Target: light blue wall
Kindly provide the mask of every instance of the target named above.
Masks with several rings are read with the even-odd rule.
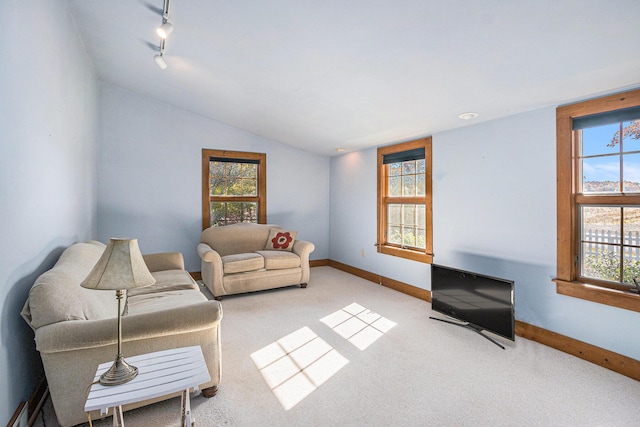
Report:
[[[637,336],[638,313],[559,295],[555,289],[556,240],[555,108],[548,108],[433,135],[433,215],[435,263],[511,279],[516,282],[516,319],[640,360],[640,341],[632,338]],[[333,158],[331,166],[331,259],[430,290],[430,273],[427,265],[375,253],[376,223],[376,150],[367,150]],[[365,257],[361,256],[361,248],[365,248]]]
[[[21,400],[27,400],[43,373],[39,356],[35,349],[33,332],[19,315],[31,286],[38,275],[52,266],[63,248],[75,242],[95,238],[97,193],[95,151],[96,147],[98,87],[94,72],[74,29],[66,1],[2,1],[0,7],[0,147],[0,222],[2,241],[0,268],[0,424],[5,426]]]
[[[136,237],[143,252],[180,251],[185,255],[186,268],[190,271],[200,271],[200,263],[196,250],[202,228],[201,199],[201,152],[203,148],[267,153],[267,221],[298,231],[298,238],[313,242],[316,246],[311,259],[327,259],[329,254],[329,175],[330,161],[328,157],[310,154],[148,98],[108,85],[102,85],[100,109],[99,186],[98,225],[100,241],[107,242],[110,237]]]
[[[377,201],[377,149],[355,152],[332,158],[331,167],[331,206],[330,259],[425,289],[429,288],[429,276],[430,266],[426,264],[377,253],[375,245],[376,241]]]

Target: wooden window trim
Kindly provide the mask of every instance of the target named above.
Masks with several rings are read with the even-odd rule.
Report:
[[[377,243],[377,252],[425,263],[433,263],[433,245],[432,206],[432,137],[427,137],[416,140],[378,148],[377,155]],[[387,175],[387,168],[383,163],[384,156],[392,153],[411,150],[424,147],[426,172],[425,177],[425,196],[408,198],[396,197],[386,197],[388,184]],[[417,204],[425,203],[426,229],[426,250],[407,249],[391,244],[386,244],[385,234],[387,221],[387,215],[386,204],[391,202]]]
[[[629,292],[627,288],[613,284],[603,283],[596,280],[579,280],[578,267],[575,260],[579,253],[578,239],[579,235],[578,206],[586,197],[595,202],[622,204],[627,203],[640,204],[638,196],[605,195],[599,196],[585,196],[578,194],[579,176],[574,164],[575,141],[573,135],[573,119],[589,115],[633,107],[640,105],[640,90],[635,90],[559,107],[556,111],[556,126],[557,146],[556,150],[557,170],[557,277],[553,279],[556,284],[557,293],[629,310],[640,312],[640,295]]]
[[[230,158],[234,159],[258,161],[258,197],[233,197],[233,201],[241,202],[246,201],[257,201],[259,206],[258,213],[258,223],[262,224],[266,224],[266,199],[266,153],[258,153],[237,151],[202,149],[202,229],[210,228],[210,201],[229,201],[230,197],[210,196],[209,191],[209,174],[210,160],[212,157],[219,158]]]

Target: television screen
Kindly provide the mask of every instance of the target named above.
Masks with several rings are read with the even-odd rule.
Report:
[[[485,330],[511,340],[515,340],[514,289],[514,281],[502,279],[438,265],[432,265],[431,274],[432,310],[461,321],[468,323],[470,327],[478,332]]]

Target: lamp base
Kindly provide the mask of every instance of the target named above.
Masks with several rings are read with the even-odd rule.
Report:
[[[121,354],[118,354],[112,366],[100,376],[99,382],[103,385],[110,386],[122,384],[130,381],[136,377],[138,373],[137,367],[128,364],[124,359]]]

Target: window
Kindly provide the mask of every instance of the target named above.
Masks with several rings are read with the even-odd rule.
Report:
[[[378,148],[378,231],[377,242],[378,252],[428,263],[432,263],[432,219],[431,196],[431,137],[414,141]]]
[[[556,281],[559,293],[640,312],[640,296],[631,292],[635,278],[640,281],[640,90],[638,90],[557,108],[557,147],[558,269]]]
[[[203,229],[213,226],[222,226],[240,222],[266,223],[266,154],[260,153],[238,152],[202,149],[202,207]]]

